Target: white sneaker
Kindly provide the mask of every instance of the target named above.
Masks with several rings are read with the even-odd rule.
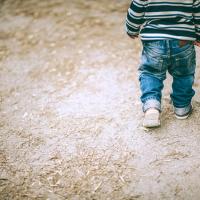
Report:
[[[147,128],[157,127],[160,126],[160,113],[157,109],[153,108],[151,108],[147,110],[144,115],[143,126]]]

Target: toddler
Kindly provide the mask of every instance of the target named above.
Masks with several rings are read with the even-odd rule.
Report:
[[[141,92],[142,93],[141,98],[144,115],[143,127],[155,127],[160,126],[161,98],[162,96],[163,82],[166,78],[166,72],[168,71],[173,78],[171,98],[173,103],[175,116],[179,119],[186,119],[192,111],[192,107],[191,100],[195,93],[192,87],[194,82],[194,78],[196,63],[196,55],[194,45],[200,46],[200,0],[133,0],[128,11],[126,21],[126,31],[129,36],[134,39],[139,35],[141,39],[143,46],[141,61],[139,69],[139,77]]]

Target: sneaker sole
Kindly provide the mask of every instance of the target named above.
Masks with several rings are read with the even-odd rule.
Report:
[[[179,116],[175,114],[175,117],[178,119],[183,120],[188,118],[189,116],[189,114],[185,116]]]
[[[146,122],[143,123],[143,126],[146,128],[155,128],[160,126],[161,125],[160,121],[155,120],[157,121],[151,120],[153,121],[149,120],[148,119],[148,123]]]

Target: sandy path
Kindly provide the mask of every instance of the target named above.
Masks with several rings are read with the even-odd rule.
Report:
[[[200,93],[199,81],[200,77],[198,68],[195,86],[197,94],[194,99],[194,113],[187,121],[179,121],[174,118],[172,109],[169,103],[170,79],[167,79],[163,99],[162,127],[154,130],[144,130],[141,125],[142,115],[139,98],[139,88],[137,78],[137,68],[139,61],[140,44],[137,40],[131,41],[124,32],[124,18],[129,1],[110,1],[46,0],[42,1],[32,0],[27,1],[17,0],[0,0],[0,7],[0,199],[5,200],[40,199],[61,200],[65,199],[76,200],[155,200],[159,199],[182,200],[200,200],[200,188],[199,184],[200,172]]]

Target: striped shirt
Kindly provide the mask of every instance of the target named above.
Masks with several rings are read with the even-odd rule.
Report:
[[[187,40],[196,41],[194,40],[200,41],[200,0],[133,0],[128,11],[126,21],[126,30],[129,35],[132,36],[140,34],[142,40],[149,40],[172,39],[176,39]]]

